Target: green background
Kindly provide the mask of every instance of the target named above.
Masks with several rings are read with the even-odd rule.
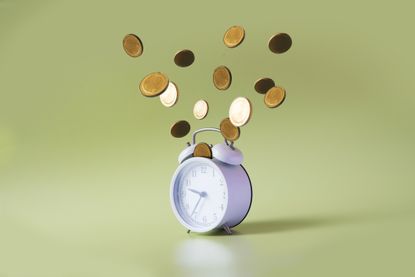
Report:
[[[0,0],[0,276],[278,276],[407,276],[415,274],[413,267],[415,222],[414,67],[413,5],[408,1],[248,1],[56,1]],[[177,157],[188,139],[176,140],[169,135],[169,127],[175,120],[188,119],[194,129],[217,125],[226,115],[230,103],[237,96],[247,96],[253,102],[253,116],[236,145],[245,153],[245,165],[253,181],[254,197],[252,209],[245,222],[236,228],[235,236],[187,234],[172,213],[169,201],[169,181],[177,165]],[[158,99],[143,98],[138,91],[139,80],[152,71],[164,71],[180,88],[180,101],[174,108],[164,108]],[[264,106],[262,96],[253,91],[254,80],[269,76],[287,90],[287,99],[281,107],[271,110]],[[223,63],[233,72],[233,84],[227,92],[217,92],[211,82],[212,70]],[[222,43],[223,32],[231,25],[244,25],[247,37],[240,47],[228,50]],[[288,32],[293,40],[293,47],[286,54],[276,55],[267,49],[268,38],[279,32]],[[142,57],[134,59],[124,54],[121,41],[127,33],[135,33],[142,38],[145,50]],[[190,68],[179,68],[173,64],[174,53],[184,48],[193,49],[196,62]],[[204,97],[210,104],[210,113],[204,121],[192,119],[192,107],[195,101]],[[222,139],[216,135],[202,135],[200,139],[215,144]]]

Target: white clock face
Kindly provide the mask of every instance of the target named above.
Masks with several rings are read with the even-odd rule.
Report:
[[[222,219],[226,211],[228,200],[228,191],[224,176],[217,166],[212,162],[201,162],[200,160],[188,164],[179,172],[175,181],[173,190],[174,204],[181,219],[188,225],[197,229],[208,229],[216,227]]]

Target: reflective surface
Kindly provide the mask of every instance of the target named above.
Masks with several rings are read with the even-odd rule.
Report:
[[[218,1],[200,2],[198,9],[177,17],[190,6],[182,1],[163,2],[147,1],[44,1],[2,0],[0,7],[0,277],[200,276],[414,276],[415,190],[415,154],[413,52],[413,4],[409,2],[349,1],[340,3],[329,1],[304,2],[300,9],[297,2],[264,2]],[[187,234],[172,213],[169,201],[169,181],[177,165],[177,156],[190,138],[176,139],[169,136],[170,124],[181,119],[189,120],[194,130],[208,126],[215,127],[226,116],[231,102],[237,96],[249,97],[256,113],[234,145],[244,153],[244,165],[252,178],[254,199],[249,215],[231,237],[221,233],[208,236]],[[142,97],[136,86],[148,72],[163,71],[180,86],[180,101],[170,109],[163,107],[158,100]],[[286,88],[290,97],[276,110],[267,109],[253,87],[255,80],[266,75]],[[222,63],[232,69],[234,83],[226,93],[219,93],[212,85],[212,70]],[[232,24],[243,24],[247,31],[243,46],[228,50],[222,41],[223,31]],[[126,33],[138,33],[143,40],[145,51],[137,60],[126,55],[120,43]],[[289,32],[294,42],[290,50],[280,56],[270,52],[267,44],[269,37],[279,32]],[[175,51],[186,47],[197,53],[197,63],[183,70],[171,62]],[[209,100],[210,115],[200,122],[193,118],[191,110],[196,100]],[[217,134],[202,133],[198,141],[215,144],[224,141]],[[396,40],[385,42],[385,34],[392,34]],[[142,12],[156,9],[159,14]],[[240,9],[232,14],[236,3]]]
[[[200,120],[205,118],[207,116],[209,108],[208,103],[204,100],[198,100],[195,104],[193,108],[193,114],[195,118]]]
[[[168,86],[167,88],[159,97],[162,104],[163,105],[166,107],[171,107],[175,105],[178,99],[178,91],[177,87],[175,83],[170,81]]]

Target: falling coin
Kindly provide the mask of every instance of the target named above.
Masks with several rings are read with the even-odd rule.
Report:
[[[142,94],[147,97],[154,97],[159,95],[164,92],[167,88],[169,84],[169,79],[163,73],[159,72],[155,72],[146,76],[141,82],[139,88]]]
[[[142,55],[143,51],[143,45],[139,37],[133,34],[129,34],[125,36],[123,40],[123,47],[125,51],[129,56],[134,57],[138,57]]]
[[[208,144],[204,143],[198,143],[195,148],[193,153],[193,157],[199,157],[212,158],[212,152],[211,148]]]
[[[273,87],[265,94],[264,101],[267,107],[271,108],[275,108],[282,104],[285,99],[286,95],[286,92],[284,88],[278,87]]]
[[[196,119],[200,120],[206,117],[208,113],[209,108],[208,103],[204,100],[198,100],[195,104],[193,110],[193,114]]]
[[[177,101],[178,97],[178,91],[177,87],[175,83],[170,81],[168,86],[166,90],[161,94],[160,95],[160,100],[162,104],[166,107],[171,107],[175,105]]]
[[[186,121],[184,119],[173,124],[170,131],[172,136],[178,138],[180,138],[186,136],[190,131],[190,124]]]
[[[288,34],[284,33],[279,33],[271,38],[269,41],[269,49],[274,53],[280,54],[285,52],[289,50],[292,45],[292,40],[290,36]]]
[[[230,120],[234,126],[239,127],[243,126],[248,123],[249,120],[251,116],[252,107],[250,102],[247,98],[243,97],[237,97],[231,104],[229,110],[229,116]]]
[[[239,127],[234,126],[230,120],[229,118],[226,118],[222,120],[220,124],[220,129],[222,136],[226,139],[230,141],[234,141],[238,139],[240,136],[240,131]]]
[[[213,77],[213,82],[216,88],[220,90],[225,90],[229,88],[231,84],[232,80],[232,76],[230,70],[225,66],[220,66],[214,70]]]
[[[195,58],[194,54],[192,51],[185,49],[187,50],[182,50],[175,54],[174,61],[177,66],[182,67],[187,67],[194,63]]]
[[[236,47],[242,43],[245,37],[245,31],[243,27],[241,26],[231,26],[225,33],[223,39],[224,43],[227,47],[232,48]]]
[[[271,88],[275,86],[275,84],[273,80],[269,78],[262,78],[258,80],[257,80],[254,86],[255,90],[259,93],[264,94]]]

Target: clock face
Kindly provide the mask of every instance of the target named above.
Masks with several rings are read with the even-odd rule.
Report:
[[[194,161],[186,163],[177,174],[173,186],[173,202],[177,212],[181,220],[189,229],[198,230],[207,230],[215,228],[220,223],[224,216],[227,207],[228,199],[228,191],[225,179],[220,169],[212,162],[202,158],[194,158]]]

